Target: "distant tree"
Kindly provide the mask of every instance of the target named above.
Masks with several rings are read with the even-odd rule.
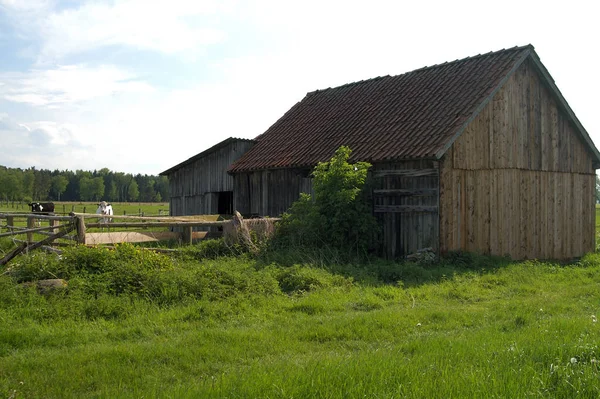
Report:
[[[35,168],[30,168],[23,171],[22,187],[21,188],[23,199],[33,199],[33,190],[35,178]]]
[[[93,187],[92,178],[86,176],[79,178],[79,200],[82,201],[91,201],[93,197]]]
[[[164,176],[158,176],[156,180],[155,187],[155,191],[161,195],[162,200],[165,200],[169,198],[169,182],[168,177]]]
[[[101,175],[92,179],[92,199],[96,201],[98,201],[102,199],[104,195],[105,189],[104,183],[104,179]]]
[[[106,168],[93,171],[77,170],[73,171],[67,170],[62,171],[58,170],[37,169],[33,167],[25,169],[11,168],[0,165],[0,198],[4,200],[47,200],[56,199],[64,201],[94,201],[103,199],[109,201],[152,201],[158,198],[162,200],[168,199],[169,191],[168,179],[164,176],[140,175],[127,174],[120,172],[113,172]]]
[[[52,178],[51,190],[56,197],[58,201],[60,201],[60,197],[65,191],[69,182],[67,178],[65,176],[61,175],[57,175]]]
[[[139,197],[139,191],[137,182],[136,182],[133,178],[129,184],[129,185],[127,193],[128,195],[128,200],[131,201],[137,201]]]
[[[20,183],[18,175],[14,170],[4,168],[0,170],[0,198],[7,200],[14,200],[18,197],[20,190]]]
[[[113,181],[109,181],[111,182],[104,186],[109,188],[105,191],[105,194],[106,198],[110,201],[115,201],[117,198],[117,187],[115,182]]]

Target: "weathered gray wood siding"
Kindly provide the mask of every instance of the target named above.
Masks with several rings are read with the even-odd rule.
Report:
[[[595,249],[595,203],[594,199],[595,173],[592,154],[550,92],[543,84],[533,65],[525,62],[473,121],[445,155],[441,163],[440,209],[441,221],[441,251],[462,250],[497,255],[507,255],[513,258],[566,259],[582,255]]]
[[[171,216],[188,215],[217,214],[217,192],[233,191],[233,177],[227,174],[227,168],[254,144],[248,141],[237,141],[220,148],[169,174],[170,194],[170,212]]]
[[[373,208],[377,217],[383,228],[384,238],[381,251],[388,257],[393,258],[415,252],[419,249],[430,247],[436,252],[439,247],[438,180],[437,162],[431,161],[409,161],[411,162],[382,163],[374,165],[370,172],[373,180]],[[234,208],[246,215],[279,216],[288,209],[299,197],[302,192],[312,194],[312,180],[306,177],[308,170],[278,169],[236,174],[234,178]],[[426,176],[419,175],[424,171],[428,171]],[[388,176],[385,171],[393,171]]]
[[[244,215],[279,216],[289,208],[299,197],[302,192],[312,194],[312,183],[311,178],[307,177],[308,170],[290,169],[278,169],[274,170],[263,170],[234,174],[234,208]]]
[[[438,190],[439,184],[438,162],[428,160],[388,163],[380,163],[374,164],[371,170],[373,181],[373,208],[376,216],[383,228],[382,253],[388,258],[395,258],[414,253],[419,249],[430,248],[437,252],[439,248]]]

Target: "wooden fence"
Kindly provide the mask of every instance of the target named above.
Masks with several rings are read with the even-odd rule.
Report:
[[[20,235],[26,235],[26,242],[30,243],[34,241],[34,234],[52,235],[62,228],[69,228],[77,234],[69,237],[80,244],[95,244],[173,240],[179,240],[185,243],[190,243],[195,239],[201,239],[207,236],[215,236],[219,234],[214,229],[220,227],[230,222],[225,220],[217,220],[220,215],[205,215],[172,217],[164,216],[119,216],[113,215],[111,219],[119,221],[103,223],[99,214],[72,213],[68,216],[10,213],[0,213],[0,237]],[[48,222],[49,227],[38,227],[37,224],[41,221]],[[198,228],[210,229],[214,231],[193,231]],[[101,232],[88,231],[94,227]],[[128,231],[115,231],[115,229],[128,229]],[[14,223],[21,219],[22,223]],[[158,231],[155,228],[165,228]],[[143,231],[132,231],[134,229]],[[151,228],[155,230],[147,230]]]
[[[17,255],[41,247],[48,251],[61,252],[54,247],[77,244],[90,245],[150,242],[170,240],[177,241],[183,244],[191,244],[194,240],[222,236],[223,229],[237,232],[241,225],[242,239],[249,240],[251,230],[258,238],[269,235],[277,218],[243,220],[239,217],[232,220],[221,220],[219,215],[178,216],[174,217],[160,216],[112,216],[112,222],[102,223],[104,216],[96,214],[72,213],[67,216],[26,213],[0,213],[0,237],[10,237],[19,245],[0,260],[0,266],[4,265]],[[40,226],[47,222],[49,226]],[[46,237],[40,240],[40,234]],[[196,231],[201,228],[205,231]]]

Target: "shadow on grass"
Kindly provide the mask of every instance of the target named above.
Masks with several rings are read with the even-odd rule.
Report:
[[[258,256],[257,263],[259,267],[275,263],[284,266],[303,264],[321,268],[333,273],[353,278],[357,283],[372,285],[401,284],[405,287],[415,286],[442,281],[450,276],[466,273],[492,273],[513,263],[511,259],[507,257],[489,256],[464,252],[451,252],[435,262],[425,263],[410,261],[391,261],[372,256],[358,256],[342,252],[331,248],[324,247],[320,248],[301,248],[270,250],[264,252]]]

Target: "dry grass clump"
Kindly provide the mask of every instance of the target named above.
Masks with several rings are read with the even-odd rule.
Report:
[[[249,219],[244,219],[238,211],[235,211],[231,224],[226,224],[223,228],[223,236],[226,244],[230,246],[241,245],[253,253],[258,253],[262,244],[272,237],[275,231],[275,223],[278,219],[271,218]]]

